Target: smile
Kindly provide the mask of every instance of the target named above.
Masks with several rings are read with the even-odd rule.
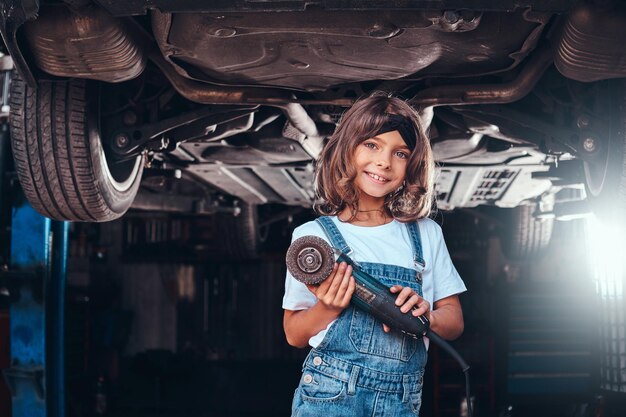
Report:
[[[383,183],[385,183],[389,181],[390,180],[386,178],[372,173],[366,172],[367,175],[371,178],[378,182]]]

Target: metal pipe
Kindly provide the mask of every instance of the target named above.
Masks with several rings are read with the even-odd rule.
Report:
[[[295,128],[303,134],[303,137],[299,138],[299,142],[308,154],[317,159],[323,148],[324,136],[320,134],[314,121],[309,115],[304,107],[298,103],[287,103],[289,104],[275,106],[282,110]]]
[[[297,99],[289,91],[272,88],[254,87],[234,87],[213,85],[185,78],[176,71],[171,64],[167,62],[158,50],[149,52],[148,58],[155,63],[177,91],[184,97],[191,101],[203,104],[240,104],[273,105],[279,107],[286,104],[294,103],[324,105],[350,106],[355,100],[344,98],[320,100]]]
[[[551,46],[541,46],[535,51],[530,60],[514,80],[501,84],[478,85],[474,84],[432,87],[421,91],[408,101],[417,108],[423,108],[447,105],[494,104],[510,103],[521,99],[531,91],[541,76],[554,61]]]

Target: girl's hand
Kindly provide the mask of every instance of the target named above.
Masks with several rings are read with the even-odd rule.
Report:
[[[352,267],[343,261],[341,264],[335,264],[331,273],[327,279],[317,285],[307,285],[307,287],[317,298],[319,303],[328,309],[333,310],[339,313],[345,309],[349,304],[356,285],[352,273]]]
[[[416,316],[426,315],[426,318],[430,319],[430,306],[429,302],[417,294],[414,290],[409,287],[403,287],[399,285],[390,286],[390,292],[398,295],[395,302],[396,306],[399,306],[401,311],[405,313],[410,311],[413,316],[418,317]],[[390,328],[385,324],[382,325],[385,332],[389,332]]]

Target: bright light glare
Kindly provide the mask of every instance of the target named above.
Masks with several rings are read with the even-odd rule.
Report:
[[[622,299],[624,294],[623,289],[623,279],[626,268],[626,237],[620,233],[621,227],[612,227],[599,221],[596,217],[590,216],[587,221],[587,243],[590,265],[597,292],[601,298],[608,299]]]

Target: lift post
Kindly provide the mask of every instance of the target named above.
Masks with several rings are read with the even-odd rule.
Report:
[[[3,269],[0,273],[0,286],[6,289],[9,295],[10,345],[10,367],[2,373],[12,394],[12,417],[65,417],[64,310],[69,223],[53,221],[37,213],[26,201],[16,180],[12,179],[7,191],[0,200],[0,206],[10,204],[10,210],[0,210],[4,214],[9,213],[10,232],[3,228],[0,234],[10,234],[8,255]],[[4,124],[0,133],[0,145],[4,147],[8,139],[8,130]],[[7,242],[6,238],[0,235],[0,242]]]

